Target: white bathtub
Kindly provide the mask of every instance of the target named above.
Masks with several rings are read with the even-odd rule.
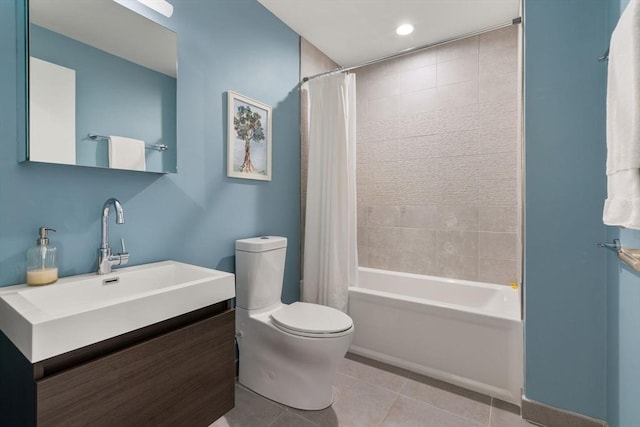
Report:
[[[354,319],[355,331],[351,352],[438,379],[519,405],[523,383],[523,338],[519,291],[507,286],[380,270],[361,267],[359,271],[359,286],[349,288],[349,315]]]

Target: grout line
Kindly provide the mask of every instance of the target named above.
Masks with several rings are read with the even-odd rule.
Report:
[[[463,420],[467,422],[470,422],[479,426],[483,426],[483,423],[475,419],[467,417],[463,415],[438,406],[432,403],[427,402],[420,399],[416,398],[406,395],[401,395],[405,398],[412,400],[416,402],[433,408],[438,411],[446,413],[454,416],[459,419]]]
[[[490,403],[489,414],[488,427],[491,427],[492,422],[492,418],[494,406],[494,401],[495,399],[492,395],[491,398]]]
[[[396,394],[396,398],[394,401],[394,405],[400,395],[402,396],[423,404],[430,406],[439,410],[450,414],[467,421],[470,421],[479,425],[483,424],[477,420],[438,406],[433,403],[425,401],[403,393],[410,378],[404,375],[394,374],[404,379],[403,384],[397,392],[377,384],[374,384],[360,378],[341,372],[343,375],[374,386],[383,388]],[[487,426],[490,426],[491,420],[491,415],[494,397],[487,395],[483,395],[490,398],[488,406],[489,406],[489,418]],[[366,363],[354,361],[355,362],[368,366],[373,369],[388,372],[383,369],[368,365]],[[462,398],[467,398],[453,391],[444,390]],[[388,410],[385,418],[388,414]]]
[[[395,398],[392,402],[388,409],[382,418],[378,426],[382,426],[384,423],[391,410],[395,405],[398,400],[400,395],[399,393],[394,393],[396,394]]]
[[[273,426],[276,422],[277,421],[286,413],[286,411],[282,411],[269,425],[268,423],[268,427]]]
[[[299,417],[312,424],[315,426],[320,426],[321,424],[315,421],[308,418],[301,413],[296,412],[292,409],[296,409],[294,408],[286,407],[285,412],[289,412],[289,413]],[[332,405],[327,408],[325,408],[325,410],[332,407],[333,403],[332,404]]]

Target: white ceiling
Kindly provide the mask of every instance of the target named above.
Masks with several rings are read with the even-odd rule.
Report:
[[[151,20],[146,18],[111,0],[29,0],[29,16],[30,22],[143,66],[173,77],[176,77],[177,45],[176,34]]]
[[[519,15],[520,0],[257,0],[295,31],[314,45],[341,66],[349,66],[384,57],[410,49],[436,43],[510,22]],[[416,30],[410,35],[402,37],[395,34],[396,26],[406,22],[413,24]]]

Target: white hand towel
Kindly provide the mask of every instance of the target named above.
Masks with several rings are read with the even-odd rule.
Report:
[[[636,229],[640,229],[640,20],[640,0],[631,0],[622,15],[612,35],[609,53],[609,60],[607,90],[607,159],[606,167],[607,179],[607,199],[604,206],[603,219],[605,224]]]
[[[145,152],[145,142],[140,140],[118,136],[109,136],[109,167],[117,169],[139,170],[144,171],[146,170]]]

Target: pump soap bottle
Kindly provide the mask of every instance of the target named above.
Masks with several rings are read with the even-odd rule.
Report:
[[[37,246],[28,249],[27,254],[27,285],[34,286],[45,285],[55,283],[58,279],[57,256],[57,249],[49,244],[49,239],[47,235],[48,231],[57,231],[53,229],[45,227],[39,227],[39,237],[37,240]]]

